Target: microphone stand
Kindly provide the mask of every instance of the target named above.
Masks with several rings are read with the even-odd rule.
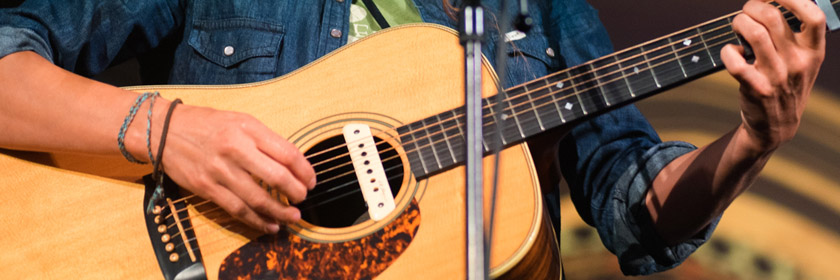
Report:
[[[484,38],[484,11],[478,0],[467,0],[459,11],[459,33],[460,43],[464,46],[465,58],[465,93],[466,131],[466,180],[466,259],[467,279],[489,279],[489,259],[486,255],[487,243],[484,233],[483,206],[482,160],[483,156],[482,145],[483,136],[482,111],[482,68],[482,45]]]

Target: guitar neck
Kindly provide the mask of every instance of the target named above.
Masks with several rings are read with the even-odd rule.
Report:
[[[645,98],[720,70],[724,67],[720,57],[720,50],[727,44],[743,46],[749,59],[752,55],[750,48],[733,30],[732,21],[739,11],[594,60],[507,89],[501,115],[495,112],[496,96],[483,99],[484,153],[489,153],[497,140],[505,147],[523,142],[530,137],[550,129],[579,122],[610,110]],[[465,158],[464,143],[464,108],[457,108],[398,128],[411,164],[412,171],[419,179],[461,164]],[[797,32],[801,24],[790,12],[774,3],[782,12],[791,27]],[[835,16],[840,8],[840,0],[830,4]],[[498,124],[502,126],[500,137],[494,136]]]

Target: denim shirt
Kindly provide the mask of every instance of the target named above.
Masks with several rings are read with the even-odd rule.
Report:
[[[348,37],[350,0],[283,0],[267,1],[245,0],[165,0],[131,1],[107,0],[71,1],[29,0],[18,7],[0,10],[0,57],[19,51],[34,51],[62,68],[89,76],[102,71],[114,61],[150,51],[168,37],[179,36],[169,81],[175,84],[227,84],[260,81],[288,73],[344,45]],[[679,142],[662,142],[634,106],[626,106],[577,125],[561,142],[558,157],[562,158],[562,172],[570,187],[572,199],[582,218],[596,228],[604,245],[617,256],[624,274],[647,274],[675,267],[709,238],[719,218],[694,238],[673,246],[667,246],[655,232],[643,199],[656,174],[671,160],[696,148],[690,144]],[[583,0],[557,0],[553,1],[530,1],[534,27],[508,51],[507,87],[611,53],[612,47],[594,9]],[[446,15],[440,0],[414,0],[423,21],[452,27],[456,23]],[[483,49],[485,56],[494,64],[495,43],[500,36],[495,28],[488,28],[488,40]],[[484,0],[483,4],[497,16],[498,0]],[[488,26],[495,26],[494,16],[487,16]],[[513,11],[517,1],[509,1]]]

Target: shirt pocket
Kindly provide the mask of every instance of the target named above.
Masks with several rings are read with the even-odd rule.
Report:
[[[203,76],[194,78],[202,83],[241,83],[258,81],[273,78],[277,70],[281,44],[284,36],[284,31],[281,25],[251,19],[243,19],[200,20],[196,21],[189,36],[188,43],[194,51],[191,68],[193,74]]]

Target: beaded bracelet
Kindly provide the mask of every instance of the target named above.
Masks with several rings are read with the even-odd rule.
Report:
[[[136,159],[128,152],[125,146],[125,135],[127,131],[129,126],[133,120],[137,112],[143,103],[150,97],[155,96],[159,96],[159,93],[155,92],[147,92],[137,97],[137,98],[132,106],[129,111],[129,114],[125,118],[124,122],[119,131],[117,140],[119,149],[123,156],[130,162],[139,164],[143,164],[147,163]],[[147,131],[147,139],[150,132],[150,125]]]

